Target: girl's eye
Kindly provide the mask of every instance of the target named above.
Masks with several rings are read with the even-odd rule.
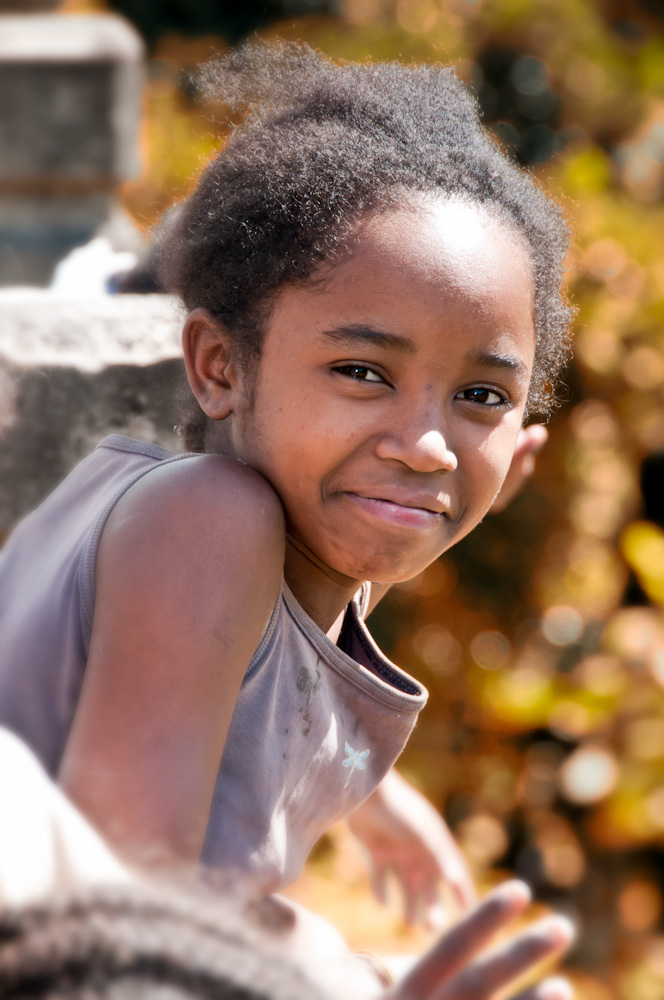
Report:
[[[357,381],[362,381],[376,383],[384,382],[384,379],[376,372],[367,366],[351,364],[338,367],[334,370]]]
[[[488,406],[497,406],[505,404],[507,400],[505,396],[496,390],[483,386],[479,386],[462,390],[458,393],[455,398],[463,399],[473,403]]]

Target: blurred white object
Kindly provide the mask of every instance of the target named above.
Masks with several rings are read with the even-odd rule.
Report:
[[[102,840],[49,779],[31,752],[18,738],[6,730],[0,730],[0,906],[22,906],[40,902],[55,892],[74,891],[87,886],[129,883],[133,879]]]
[[[108,239],[99,235],[83,246],[75,248],[56,266],[50,286],[51,291],[60,295],[89,297],[109,293],[108,283],[110,278],[121,272],[127,271],[137,264],[137,254],[130,251],[118,252],[114,251]]]

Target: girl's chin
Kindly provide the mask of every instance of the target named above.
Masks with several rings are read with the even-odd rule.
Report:
[[[358,537],[355,542],[348,540],[344,545],[329,539],[315,551],[300,537],[290,530],[287,536],[291,555],[297,561],[303,558],[311,566],[317,567],[328,581],[352,590],[366,581],[388,585],[406,582],[418,576],[449,546],[441,543],[440,549],[427,546],[428,551],[417,554],[405,551],[403,545],[383,546],[380,551],[368,544],[366,537]]]
[[[345,563],[335,560],[334,566],[330,567],[341,578],[358,585],[366,581],[384,585],[390,585],[404,583],[420,575],[437,557],[433,556],[430,560],[401,566],[397,565],[392,560],[369,560],[365,562]]]

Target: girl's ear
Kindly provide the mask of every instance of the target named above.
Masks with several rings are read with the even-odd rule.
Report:
[[[202,410],[213,420],[223,420],[233,412],[236,395],[239,390],[238,370],[231,339],[225,326],[213,317],[207,309],[197,308],[186,319],[182,335],[183,352],[189,382]]]

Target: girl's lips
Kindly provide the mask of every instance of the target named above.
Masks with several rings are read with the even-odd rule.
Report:
[[[345,494],[350,500],[368,513],[385,521],[407,527],[428,528],[438,523],[446,515],[423,507],[407,506],[390,500],[366,497],[350,492]]]

